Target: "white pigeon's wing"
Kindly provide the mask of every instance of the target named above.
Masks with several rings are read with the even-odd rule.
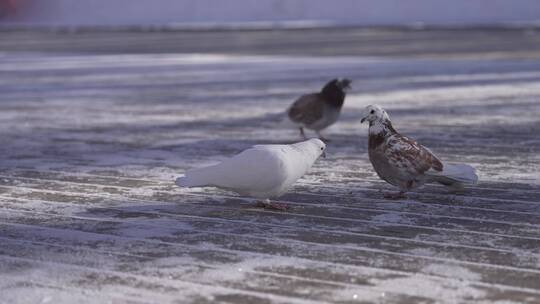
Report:
[[[261,149],[269,151],[285,151],[290,148],[286,145],[270,144],[263,145],[265,144],[261,145],[255,145],[250,149]]]
[[[214,166],[206,168],[205,173],[208,184],[214,186],[233,190],[240,193],[248,193],[269,191],[271,189],[280,185],[286,179],[287,175],[282,153],[279,148],[267,148],[264,146],[258,146],[244,151],[241,153]]]

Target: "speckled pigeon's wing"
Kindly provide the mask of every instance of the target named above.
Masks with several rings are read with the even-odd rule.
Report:
[[[430,150],[419,144],[415,141],[405,136],[398,134],[390,136],[387,142],[387,147],[385,151],[390,162],[395,166],[403,170],[412,175],[420,175],[429,170],[442,171],[443,167],[442,163]]]
[[[324,107],[324,101],[321,99],[320,94],[307,94],[309,95],[304,95],[294,102],[292,106],[288,109],[288,116],[293,122],[303,124],[307,126],[311,125],[319,120],[323,117]]]

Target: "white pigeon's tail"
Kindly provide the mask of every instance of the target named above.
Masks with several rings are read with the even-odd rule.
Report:
[[[176,179],[176,184],[181,187],[202,187],[210,185],[210,180],[206,169],[209,167],[204,167],[206,168],[195,169],[187,171],[184,176],[181,176]]]
[[[444,185],[449,186],[453,186],[456,184],[476,184],[478,180],[478,176],[477,176],[476,171],[472,166],[465,164],[449,164],[445,163],[442,172],[436,172],[431,170],[426,174],[434,178],[435,181]]]

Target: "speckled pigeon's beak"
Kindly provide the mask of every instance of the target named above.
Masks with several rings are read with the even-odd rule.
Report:
[[[360,122],[363,123],[365,122],[363,121],[365,121],[367,117],[363,117],[365,118],[362,118]]]

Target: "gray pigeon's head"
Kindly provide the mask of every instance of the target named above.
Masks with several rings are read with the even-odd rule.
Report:
[[[347,90],[350,89],[350,85],[351,81],[348,79],[339,79],[337,78],[330,81],[325,85],[321,91],[322,96],[323,96],[326,103],[332,106],[340,109],[343,105]]]
[[[340,78],[342,79],[338,79],[336,84],[341,90],[346,91],[350,89],[351,89],[350,83],[351,85],[351,80],[350,80],[346,78]]]
[[[332,91],[337,91],[343,93],[352,87],[350,86],[351,82],[352,81],[346,78],[335,78],[326,83],[322,90],[322,92],[326,92],[328,93]]]
[[[381,107],[377,105],[368,105],[364,110],[362,116],[361,123],[365,122],[363,121],[368,121],[371,125],[375,122],[379,122],[377,121],[383,122],[388,121],[390,120],[389,116],[385,110]]]

